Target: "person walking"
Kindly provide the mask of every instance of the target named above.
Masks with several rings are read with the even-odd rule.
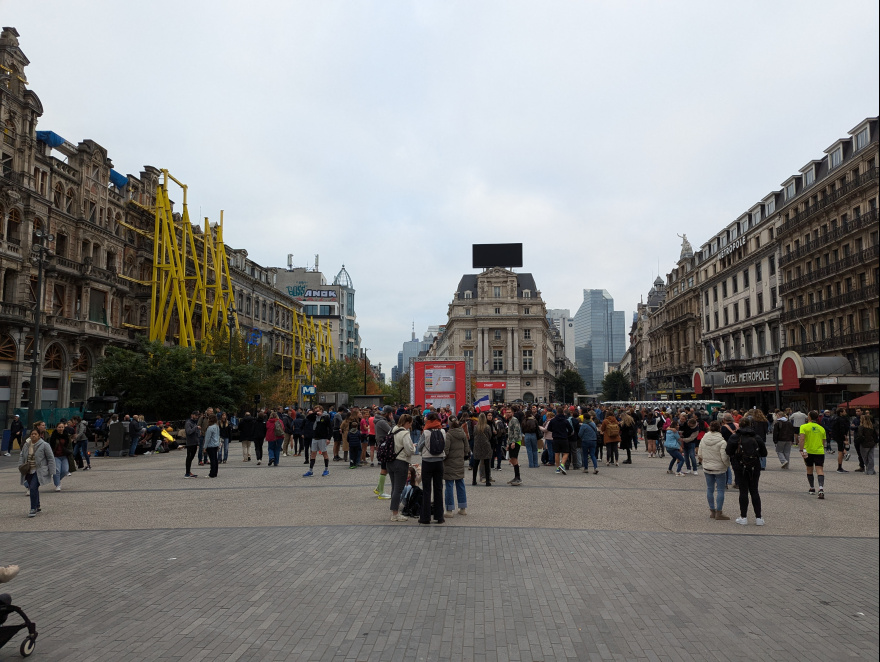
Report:
[[[70,450],[70,438],[64,423],[59,423],[50,435],[49,441],[55,461],[55,472],[53,480],[55,487],[55,491],[61,491],[61,480],[70,474],[70,464],[68,455]]]
[[[446,456],[443,461],[443,477],[445,485],[445,503],[446,517],[451,519],[455,514],[455,504],[457,500],[460,515],[467,515],[467,500],[464,480],[465,474],[465,461],[470,457],[470,449],[466,435],[457,417],[451,416],[447,419],[448,429],[445,438],[445,450]]]
[[[626,451],[627,459],[622,462],[624,464],[632,464],[632,449],[638,440],[638,427],[634,419],[629,412],[625,412],[620,421],[620,449]]]
[[[205,431],[205,437],[204,448],[210,467],[208,478],[216,478],[218,475],[218,471],[220,444],[220,434],[217,416],[212,414],[207,418],[208,426]]]
[[[15,414],[10,425],[10,445],[5,455],[10,456],[15,444],[17,443],[20,450],[23,446],[23,438],[24,426],[21,422],[19,414]]]
[[[314,475],[313,471],[316,458],[319,454],[323,456],[325,468],[321,475],[325,477],[330,476],[329,465],[328,445],[332,437],[332,420],[328,413],[325,413],[322,405],[317,405],[311,415],[314,421],[313,432],[309,462],[309,470],[302,476],[309,477]]]
[[[826,431],[823,426],[819,424],[819,412],[813,409],[809,414],[809,421],[800,427],[798,436],[799,450],[805,462],[810,495],[815,496],[819,499],[825,499],[824,486],[825,479],[824,468]],[[814,483],[814,467],[818,477],[819,489],[817,494]]]
[[[390,506],[392,522],[400,522],[409,520],[406,516],[401,515],[399,511],[401,496],[406,485],[407,476],[410,466],[410,458],[415,452],[415,447],[412,442],[411,432],[413,417],[408,414],[402,414],[399,419],[397,424],[392,430],[394,442],[394,459],[387,463],[387,468],[391,483],[391,493]]]
[[[729,517],[723,514],[723,508],[726,491],[726,474],[730,464],[730,456],[726,453],[727,442],[720,433],[721,423],[714,419],[709,425],[709,431],[704,435],[698,448],[698,459],[703,468],[707,487],[707,499],[710,511],[710,518],[721,521],[729,521]]]
[[[565,466],[570,449],[569,447],[570,425],[565,414],[565,407],[561,405],[556,411],[555,415],[550,421],[547,426],[547,431],[552,435],[553,451],[556,461],[558,465],[555,473],[565,475],[566,471]]]
[[[271,411],[266,424],[265,433],[265,440],[267,441],[268,455],[268,459],[267,466],[278,466],[279,462],[284,434],[283,422],[275,411]]]
[[[191,414],[190,418],[185,423],[184,429],[185,433],[186,457],[185,474],[185,478],[197,478],[197,475],[192,473],[191,468],[194,459],[199,448],[201,431],[198,423],[199,415],[199,411],[195,410]]]
[[[619,457],[618,444],[621,440],[620,428],[620,424],[617,418],[609,410],[603,419],[599,429],[603,436],[605,445],[606,459],[606,467],[612,464],[619,467]]]
[[[262,463],[263,453],[263,445],[265,440],[266,430],[266,426],[267,416],[262,412],[258,412],[256,416],[252,431],[252,438],[256,460],[256,464],[259,465]]]
[[[506,409],[505,414],[507,429],[506,442],[509,461],[514,470],[514,477],[507,483],[512,486],[520,486],[522,483],[518,458],[523,439],[523,434],[520,422],[515,415],[518,411],[513,411],[513,409]]]
[[[761,470],[760,465],[760,457],[766,457],[767,452],[765,438],[756,434],[754,426],[755,420],[749,416],[744,416],[740,419],[738,431],[730,437],[727,443],[726,452],[731,459],[731,464],[739,490],[740,517],[736,519],[736,523],[742,525],[748,525],[748,509],[750,497],[752,506],[756,517],[755,524],[763,527],[762,506],[758,487]]]
[[[374,417],[374,441],[381,442],[387,435],[391,433],[394,425],[394,409],[390,406],[385,406],[380,415]],[[380,472],[378,484],[374,492],[377,496],[379,500],[385,500],[390,498],[389,494],[385,493],[385,484],[388,471],[387,462],[380,462]],[[370,449],[371,466],[373,466],[376,458],[377,445],[373,445]],[[369,445],[369,438],[366,439],[360,438],[362,446],[365,441]]]
[[[21,473],[21,484],[29,490],[30,504],[29,517],[35,517],[41,510],[39,492],[39,486],[53,484],[56,471],[55,458],[50,444],[43,440],[37,430],[32,430],[29,439],[22,445],[19,460],[19,466],[27,466],[27,470]]]
[[[425,426],[417,448],[422,460],[422,470],[423,500],[419,524],[430,525],[432,513],[436,523],[441,524],[445,523],[443,507],[443,462],[445,458],[446,434],[442,429],[439,415],[431,411],[425,418]]]
[[[239,421],[238,428],[243,462],[251,461],[251,453],[253,430],[255,424],[255,420],[249,412],[245,412],[244,416]]]
[[[849,458],[849,451],[850,447],[849,438],[849,431],[850,423],[844,408],[839,408],[834,416],[830,420],[830,438],[836,443],[837,451],[837,473],[848,473],[848,470],[843,469],[843,464],[844,460]]]
[[[872,418],[869,414],[863,414],[860,419],[859,425],[855,433],[856,446],[859,450],[861,460],[864,466],[864,473],[867,475],[875,475],[874,460],[874,449],[877,444],[878,436],[877,431],[875,430]]]
[[[87,423],[78,416],[74,416],[72,420],[75,427],[74,450],[75,455],[81,457],[84,464],[83,470],[91,470],[90,458],[90,454],[88,450]]]
[[[221,451],[218,451],[218,461],[221,463],[227,463],[232,429],[226,412],[222,412],[218,420],[218,427],[221,445]]]
[[[529,468],[535,468],[539,467],[539,459],[537,438],[538,426],[537,422],[532,411],[528,410],[522,425],[523,438],[527,453],[528,464]]]
[[[485,413],[480,413],[476,425],[474,426],[473,463],[472,470],[473,474],[472,485],[477,485],[477,480],[478,472],[482,462],[482,466],[486,485],[491,487],[491,463],[492,451],[491,440],[492,430],[488,423]]]
[[[598,474],[598,468],[596,451],[598,440],[598,429],[594,420],[595,414],[591,411],[587,411],[584,416],[584,420],[579,429],[579,439],[582,445],[583,471],[585,473],[589,472],[588,465],[591,460],[594,474]]]
[[[682,450],[681,440],[678,429],[678,423],[671,419],[665,434],[664,448],[671,458],[666,474],[673,474],[672,468],[676,461],[679,461],[674,475],[681,477],[685,475],[681,470],[684,464],[685,460]]]
[[[657,456],[658,445],[658,441],[660,437],[662,422],[657,415],[657,411],[649,411],[643,420],[644,432],[648,456],[653,458]]]
[[[696,455],[696,443],[699,432],[699,426],[695,416],[691,416],[690,418],[682,419],[679,424],[679,432],[681,436],[682,447],[682,451],[686,461],[684,474],[690,473],[694,475],[698,475],[698,467]]]
[[[791,449],[795,436],[795,429],[788,417],[782,412],[778,412],[772,428],[772,438],[781,467],[781,469],[786,470],[790,468],[790,459]]]

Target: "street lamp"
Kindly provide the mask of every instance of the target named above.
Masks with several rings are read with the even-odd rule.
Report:
[[[314,357],[317,349],[316,344],[312,339],[307,346],[310,362],[310,372],[309,377],[311,386],[315,386],[314,373]],[[310,399],[314,405],[314,396],[313,394]]]
[[[40,336],[42,311],[41,307],[43,272],[43,264],[53,253],[45,244],[55,240],[54,234],[46,234],[38,229],[34,231],[31,249],[34,254],[30,260],[38,266],[38,273],[36,295],[36,301],[34,311],[34,331],[32,349],[32,365],[28,404],[28,425],[32,426],[34,422],[35,404],[38,393],[37,383],[40,357]]]
[[[364,364],[364,395],[367,396],[367,368],[368,364],[367,353],[369,350],[369,348],[362,348],[362,353]]]
[[[228,359],[229,365],[231,368],[232,357],[232,353],[233,331],[236,319],[236,311],[234,305],[231,305],[227,311],[227,321],[229,328],[229,340]]]

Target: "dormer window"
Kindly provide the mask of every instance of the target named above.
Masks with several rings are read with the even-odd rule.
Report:
[[[770,217],[769,216],[775,212],[775,199],[771,199],[767,201],[765,205],[766,209],[766,216]]]
[[[529,290],[523,290],[522,296],[524,297],[522,298],[531,298],[531,291]]]
[[[467,299],[471,299],[473,298],[471,290],[466,290],[464,293],[464,298]]]
[[[862,130],[857,133],[855,139],[855,146],[857,151],[863,148],[868,145],[869,139],[869,127],[865,126]]]
[[[785,200],[789,201],[795,197],[796,192],[796,188],[795,181],[791,181],[784,187]]]
[[[842,161],[842,147],[838,146],[836,149],[829,154],[829,161],[830,169],[834,169],[840,165]]]
[[[810,186],[814,183],[815,179],[815,168],[811,168],[804,173],[804,186],[805,188]]]

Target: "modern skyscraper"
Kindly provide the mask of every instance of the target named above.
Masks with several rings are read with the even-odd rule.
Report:
[[[565,358],[575,364],[574,320],[571,316],[569,309],[548,309],[547,314],[548,322],[558,330],[563,341]]]
[[[615,311],[613,299],[607,290],[585,289],[583,301],[574,318],[574,330],[575,362],[590,394],[598,393],[601,389],[605,363],[615,363],[620,361],[625,351],[625,312]]]

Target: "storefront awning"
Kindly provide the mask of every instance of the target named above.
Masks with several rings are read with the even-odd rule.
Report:
[[[842,403],[840,406],[847,408],[853,408],[860,407],[876,409],[880,406],[880,392],[874,392],[853,399],[846,403]]]
[[[780,357],[779,366],[781,381],[781,389],[786,390],[799,390],[801,380],[810,379],[819,382],[825,379],[852,374],[853,370],[849,361],[843,357],[803,357],[793,351],[787,351]]]

